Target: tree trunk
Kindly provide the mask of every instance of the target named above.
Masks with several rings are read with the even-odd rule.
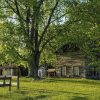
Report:
[[[39,57],[40,59],[39,52],[37,52],[36,54],[35,52],[34,58],[34,62],[33,60],[34,64],[34,78],[37,79],[39,78],[38,75],[39,61]]]
[[[35,77],[33,78],[38,79],[39,78],[38,75],[39,62],[39,57],[40,59],[39,54],[34,54],[34,56],[29,62],[29,71],[28,76],[31,77]]]
[[[34,65],[33,61],[35,60],[32,59],[28,62],[29,66],[28,73],[28,77],[34,77]]]

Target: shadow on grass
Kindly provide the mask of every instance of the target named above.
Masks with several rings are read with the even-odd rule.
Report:
[[[83,95],[84,97],[79,96],[75,96],[70,100],[88,100],[85,96],[89,95],[87,94],[79,93],[75,92],[71,92],[61,91],[55,91],[51,90],[39,89],[35,89],[37,90],[33,90],[33,94],[35,92],[39,92],[40,95],[35,96],[33,97],[27,96],[23,98],[19,99],[22,100],[41,100],[48,99],[50,97],[59,95],[63,94],[70,95],[68,94],[79,95]],[[25,94],[28,94],[28,92],[27,90]],[[23,96],[23,92],[19,92],[22,93]]]
[[[39,96],[32,97],[28,96],[20,100],[41,100],[39,99],[43,100],[49,96],[47,95],[37,95]]]
[[[75,96],[70,100],[87,100],[89,99],[85,97]]]
[[[34,100],[33,97],[30,97],[28,96],[24,98],[19,99],[22,100]]]
[[[39,92],[39,93],[43,93],[54,94],[68,94],[81,95],[89,95],[85,93],[72,92],[62,91],[49,90],[43,89],[36,89],[38,90],[33,90]]]
[[[48,95],[41,95],[34,97],[35,100],[39,99],[43,99],[49,97]]]
[[[95,80],[97,81],[93,80],[86,79],[86,80],[81,79],[83,80],[79,79],[73,79],[69,78],[71,79],[68,78],[64,79],[56,78],[52,78],[45,81],[46,82],[67,82],[76,83],[83,84],[96,85],[100,85],[100,80]]]
[[[75,95],[72,99],[73,100],[87,100],[85,97],[85,96],[89,95],[84,93],[72,92],[62,91],[54,90],[40,89],[34,89],[30,90],[26,89],[23,88],[23,90],[15,91],[13,91],[14,95],[16,94],[15,98],[14,96],[13,98],[12,93],[8,95],[9,94],[1,95],[0,96],[0,97],[4,99],[4,100],[8,98],[8,100],[14,100],[12,99],[17,100],[42,100],[47,99],[53,96],[58,96],[59,95],[66,94],[66,96],[70,94]],[[83,95],[84,96],[84,98],[79,96],[78,98],[78,95]],[[29,96],[30,93],[34,95],[33,96]],[[17,99],[16,97],[17,95]]]
[[[30,93],[30,92],[33,93],[31,92],[35,93],[38,92],[36,93],[40,93],[53,94],[60,94],[67,93],[65,94],[70,93],[76,95],[89,95],[85,93],[73,92],[61,91],[52,90],[42,89],[31,89],[33,90],[28,91],[30,90],[25,90],[17,91],[15,92],[23,95]]]
[[[18,94],[27,95],[27,94],[33,93],[33,94],[36,93],[37,94],[38,93],[38,94],[42,94],[42,95],[40,95],[40,98],[42,96],[42,97],[46,97],[46,95],[50,96],[51,95],[52,96],[52,95],[59,95],[59,94],[73,94],[73,95],[84,95],[84,96],[89,95],[85,93],[79,93],[79,92],[67,92],[67,91],[47,90],[47,89],[32,89],[32,90],[21,90],[21,91],[16,91],[16,93],[18,93]],[[37,98],[39,97],[37,96]],[[44,94],[44,95],[43,94]]]

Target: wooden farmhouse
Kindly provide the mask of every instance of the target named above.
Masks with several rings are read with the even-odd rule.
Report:
[[[78,47],[71,45],[65,45],[59,49],[56,53],[57,59],[56,66],[59,70],[58,72],[57,70],[57,75],[65,77],[85,77],[86,76],[85,61],[84,56],[80,51]]]
[[[87,78],[100,79],[100,67],[98,66],[86,66],[85,64],[86,60],[85,57],[80,50],[75,44],[67,44],[63,46],[56,51],[57,60],[56,64],[57,70],[56,72],[57,76],[70,77],[76,77],[85,78],[83,77]],[[98,59],[100,59],[99,57]]]

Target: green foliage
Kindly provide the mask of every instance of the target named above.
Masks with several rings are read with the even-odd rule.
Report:
[[[100,9],[99,4],[100,6],[100,1],[96,0],[92,0],[94,1],[83,2],[81,3],[77,3],[77,5],[71,6],[69,10],[71,13],[69,19],[69,21],[66,21],[65,26],[69,32],[66,32],[66,33],[68,37],[67,36],[67,41],[75,43],[79,46],[80,46],[81,49],[84,53],[87,59],[85,60],[90,59],[88,63],[88,64],[92,64],[97,66],[97,63],[99,67],[99,62],[98,64],[100,57],[100,23],[99,25],[100,21]],[[69,24],[70,23],[72,24]]]
[[[93,62],[97,65],[99,61],[100,57],[99,58],[100,52],[100,23],[100,9],[99,4],[100,6],[100,1],[98,0],[69,0],[58,0],[58,4],[54,11],[53,10],[54,7],[57,1],[55,0],[43,0],[43,4],[41,0],[40,1],[34,0],[21,0],[19,1],[15,0],[15,1],[11,0],[9,1],[5,0],[1,0],[0,3],[0,9],[1,7],[0,14],[0,58],[1,63],[7,62],[16,63],[21,63],[21,61],[27,61],[31,60],[33,54],[34,55],[33,51],[36,51],[35,46],[36,45],[35,40],[36,39],[38,44],[37,47],[38,47],[38,51],[41,52],[40,57],[40,63],[44,61],[44,59],[48,62],[53,64],[56,60],[55,52],[58,48],[67,43],[74,43],[79,46],[86,56],[89,60],[89,62],[93,64]],[[37,38],[38,39],[34,38],[38,34]],[[51,18],[49,23],[49,18]],[[17,2],[17,6],[15,5]],[[18,10],[17,8],[18,5]]]

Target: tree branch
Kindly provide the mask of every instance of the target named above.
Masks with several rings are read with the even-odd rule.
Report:
[[[40,45],[43,38],[50,24],[51,19],[56,8],[59,2],[59,0],[56,0],[56,3],[53,9],[52,10],[50,15],[46,26],[45,27],[39,40],[39,45]]]
[[[47,39],[41,47],[42,47],[40,51],[40,53],[44,50],[45,46],[52,40],[53,40],[56,35],[52,35],[54,36],[49,37],[49,39]]]
[[[5,1],[13,11],[15,13],[16,13],[15,9],[12,7],[8,0],[5,0]]]
[[[16,13],[19,17],[21,21],[22,20],[26,22],[26,20],[22,17],[18,6],[18,2],[15,0],[16,12]]]
[[[56,21],[57,20],[58,20],[67,14],[69,13],[66,13],[57,18],[51,21],[50,24]]]
[[[8,1],[8,0],[5,0],[5,1],[13,12],[18,16],[19,16],[19,19],[22,26],[22,28],[25,33],[25,34],[28,34],[26,33],[25,26],[24,26],[24,22],[23,21],[25,21],[25,20],[23,20],[23,18],[19,15],[21,13],[19,12],[19,8],[16,8],[16,9],[13,6],[12,7],[10,2],[12,2],[11,0]],[[17,7],[18,6],[17,1],[15,0],[15,2],[12,3]],[[16,9],[18,10],[18,12],[16,11]],[[15,3],[16,2],[16,4]],[[19,13],[18,12],[19,12]],[[17,19],[17,18],[16,19]]]

